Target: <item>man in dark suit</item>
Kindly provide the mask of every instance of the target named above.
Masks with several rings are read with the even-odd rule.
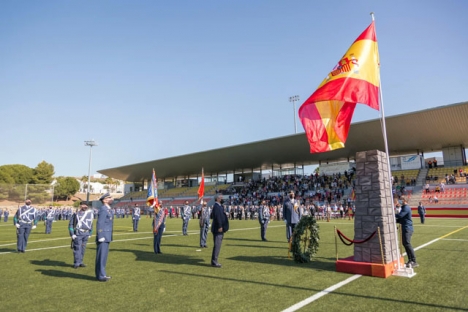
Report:
[[[286,222],[286,234],[288,242],[290,242],[294,228],[300,219],[300,214],[298,202],[294,199],[295,195],[294,191],[290,191],[288,195],[284,200],[283,207],[283,218]]]
[[[418,213],[420,217],[421,223],[424,224],[425,222],[426,209],[425,208],[422,204],[422,202],[419,202],[418,209]]]
[[[114,215],[113,210],[110,206],[113,200],[113,199],[108,192],[99,198],[103,205],[101,207],[98,212],[96,240],[97,249],[96,250],[96,256],[95,271],[97,280],[102,282],[106,282],[112,278],[106,274],[106,266],[108,255],[109,249],[109,245],[112,240],[113,234],[113,223]]]
[[[222,227],[226,227],[227,218],[224,212],[224,207],[223,209],[222,202],[223,198],[221,194],[217,193],[214,198],[215,202],[212,212],[212,218],[213,220],[211,230],[213,235],[214,243],[212,254],[211,263],[212,267],[221,268],[221,264],[217,262],[220,251],[224,234],[227,229]]]

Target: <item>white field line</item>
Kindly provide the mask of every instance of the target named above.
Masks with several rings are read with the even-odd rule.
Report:
[[[27,249],[26,252],[45,250],[61,248],[70,248],[70,244],[66,245],[58,246],[32,249]],[[129,239],[113,240],[112,243],[117,242],[122,242],[138,240],[149,239],[153,239],[153,236],[147,236],[149,237],[131,238]],[[229,232],[259,229],[259,226],[254,228],[233,229]],[[65,238],[49,239],[51,240],[32,241],[35,242],[41,242],[55,240],[66,239],[70,239],[70,237],[63,237]],[[164,238],[178,236],[182,236],[182,234],[172,234],[168,235],[164,235]],[[199,235],[199,231],[188,231],[189,236],[192,234]],[[0,255],[15,253],[17,252],[10,251],[8,252],[0,252]],[[123,233],[115,234],[115,236],[120,235],[137,234],[139,233],[129,233],[127,234]],[[14,244],[0,245],[1,246],[16,245],[16,243],[12,243]],[[152,234],[152,232],[141,232],[141,234],[145,233]],[[270,226],[273,227],[279,227],[285,225]],[[95,244],[95,242],[88,242],[88,244]],[[177,232],[175,231],[169,231],[172,232]]]
[[[282,311],[284,312],[292,312],[302,308],[307,305],[320,298],[349,283],[361,277],[362,275],[357,274],[343,281],[331,286],[328,288],[310,297],[305,299],[294,305]],[[456,230],[442,236],[429,242],[415,248],[414,249],[415,251],[425,247],[438,241],[443,239],[448,236],[464,229],[468,227],[467,225]]]

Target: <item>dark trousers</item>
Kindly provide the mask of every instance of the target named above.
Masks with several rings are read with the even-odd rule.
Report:
[[[262,240],[266,240],[266,237],[265,237],[267,229],[268,223],[268,221],[269,220],[265,219],[261,221],[263,221],[263,223],[260,222],[261,238]]]
[[[75,266],[79,266],[77,265],[83,264],[83,260],[86,247],[88,240],[89,236],[86,232],[86,234],[83,234],[77,235],[76,239],[73,242],[74,265]]]
[[[425,222],[425,214],[421,214],[419,215],[420,217],[421,223],[424,224]]]
[[[209,227],[209,222],[203,222],[203,224],[201,228],[200,229],[200,247],[204,247],[207,246],[207,238]]]
[[[107,276],[106,271],[106,266],[109,250],[109,242],[96,242],[97,247],[96,252],[95,272],[97,280],[98,279],[100,279],[106,276]]]
[[[139,219],[133,219],[133,231],[138,231],[138,229]]]
[[[411,244],[411,239],[413,232],[413,231],[403,229],[402,232],[402,243],[404,247],[408,257],[408,260],[411,261],[416,262],[415,253],[413,248]]]
[[[160,253],[161,253],[160,247],[161,245],[161,239],[165,228],[165,224],[161,224],[159,228],[157,233],[154,234],[154,244],[153,242],[154,250],[155,254]]]
[[[53,219],[46,219],[45,224],[46,222],[46,226],[45,233],[47,234],[51,234],[52,225],[53,221]]]
[[[17,250],[20,251],[25,251],[27,246],[28,238],[30,234],[32,226],[31,224],[21,224],[19,229],[17,229]]]
[[[212,254],[211,263],[212,265],[217,264],[218,264],[218,258],[220,251],[224,234],[222,233],[218,234],[218,233],[214,234],[213,235],[213,240],[214,244]]]
[[[187,234],[187,230],[189,221],[190,220],[186,217],[183,218],[183,222],[182,231],[183,235],[186,235]]]
[[[292,239],[292,234],[296,225],[297,224],[287,224],[286,227],[286,233],[287,241],[290,242],[291,237]]]

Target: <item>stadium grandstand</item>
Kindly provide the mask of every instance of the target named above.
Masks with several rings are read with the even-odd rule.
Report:
[[[320,204],[345,202],[351,197],[353,178],[344,175],[347,169],[319,175],[326,178],[319,181],[317,176],[304,174],[305,166],[318,165],[322,174],[322,168],[338,164],[345,164],[341,168],[352,168],[357,152],[369,150],[385,150],[380,119],[351,124],[345,148],[318,154],[310,154],[308,142],[304,133],[184,155],[102,170],[97,171],[112,178],[146,185],[151,177],[152,168],[156,169],[159,188],[158,192],[164,206],[181,206],[187,199],[192,206],[197,203],[197,193],[202,167],[205,175],[205,199],[210,199],[217,191],[225,194],[230,203],[234,203],[233,199],[243,197],[239,204],[253,204],[261,198],[276,202],[281,199],[284,191],[292,189],[296,190],[304,202]],[[387,133],[394,190],[395,194],[406,194],[410,199],[410,204],[414,209],[420,201],[427,207],[428,216],[465,215],[463,209],[468,207],[466,199],[466,175],[468,171],[465,148],[468,143],[468,101],[394,116],[386,117]],[[140,202],[145,203],[146,194],[144,190],[124,194],[118,205],[128,205]],[[442,152],[443,160],[437,167],[429,166],[424,153]],[[426,196],[425,187],[429,183],[432,192],[436,192],[436,188],[443,188],[444,195],[436,203],[433,197]],[[281,184],[281,188],[273,190],[269,188],[274,183]],[[455,209],[455,212],[441,211],[444,208]],[[432,215],[431,208],[437,209]],[[340,192],[338,198],[333,197]]]

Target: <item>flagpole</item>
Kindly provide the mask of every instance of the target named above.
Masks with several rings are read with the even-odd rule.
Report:
[[[389,181],[389,189],[391,201],[392,211],[393,216],[394,214],[395,209],[394,205],[392,189],[391,169],[389,153],[387,135],[385,118],[383,97],[381,77],[380,74],[380,63],[379,66],[379,93],[380,107],[382,128],[387,164],[387,168]],[[411,277],[414,273],[412,272],[410,273],[405,270],[402,270],[400,259],[401,255],[399,248],[397,229],[396,223],[396,219],[394,216],[392,220],[395,236],[395,244],[397,256],[397,269],[394,275],[405,276]],[[373,22],[375,22],[374,12],[370,13]],[[393,253],[392,252],[392,261],[396,261],[393,257]]]

